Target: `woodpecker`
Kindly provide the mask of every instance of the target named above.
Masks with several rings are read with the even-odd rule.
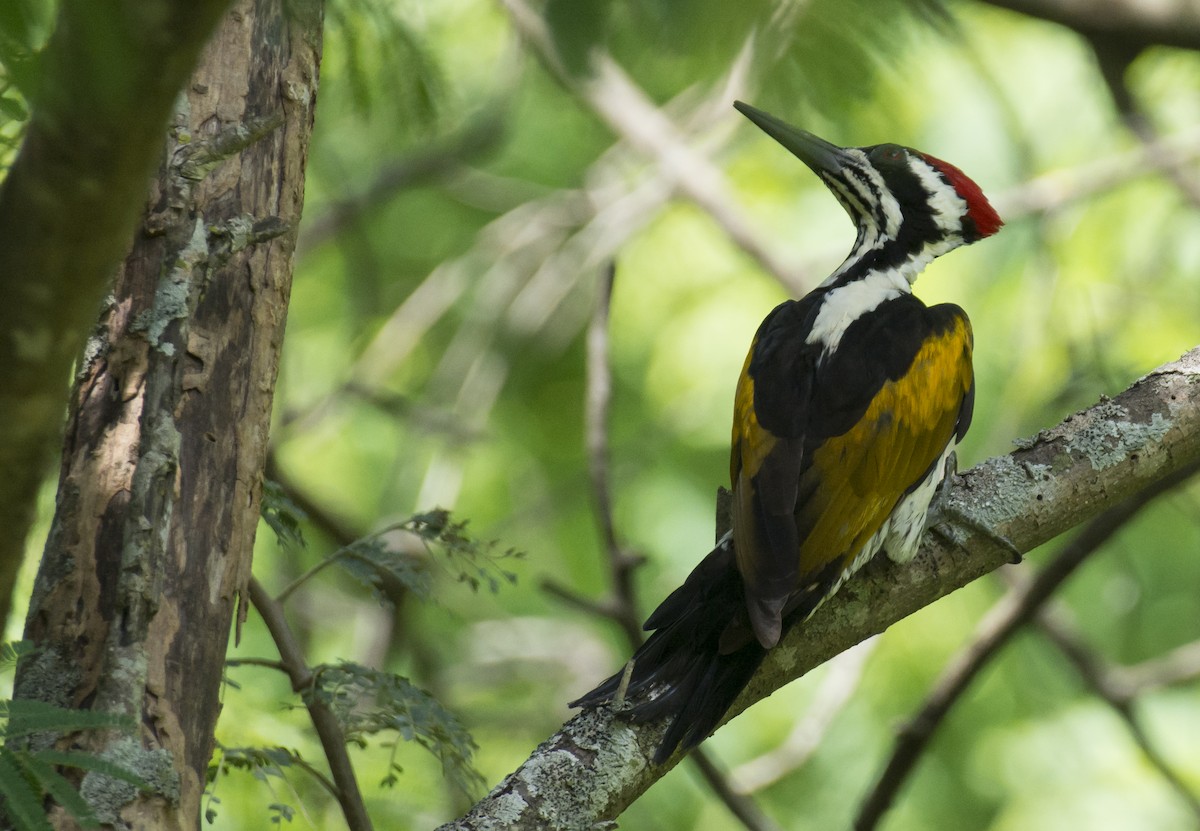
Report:
[[[767,315],[755,334],[736,387],[731,451],[732,529],[648,618],[643,628],[653,633],[633,655],[631,672],[619,672],[571,705],[592,707],[622,694],[632,721],[671,720],[653,761],[660,765],[676,751],[694,748],[712,732],[768,652],[788,628],[802,623],[853,574],[881,550],[899,564],[916,555],[934,494],[971,422],[974,399],[971,326],[964,310],[953,304],[926,305],[912,294],[912,282],[933,258],[996,233],[1003,223],[976,183],[955,166],[914,149],[892,144],[841,148],[740,101],[733,106],[803,162],[825,183],[856,225],[857,237],[849,256],[823,283],[801,299],[784,301]]]

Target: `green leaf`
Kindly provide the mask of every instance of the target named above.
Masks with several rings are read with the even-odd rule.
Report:
[[[0,644],[0,671],[4,671],[15,665],[20,658],[33,652],[35,647],[31,641],[15,641]]]
[[[320,778],[295,750],[282,747],[226,747],[218,743],[221,761],[210,764],[207,772],[208,790],[208,806],[205,810],[206,821],[212,823],[218,813],[212,806],[221,802],[213,793],[217,776],[235,770],[247,772],[257,780],[265,782],[271,777],[285,778],[284,769],[296,767]],[[281,803],[273,803],[267,807],[272,813],[271,822],[277,824],[282,819],[291,820],[295,812],[291,806]],[[326,782],[320,783],[328,787]]]
[[[340,567],[371,590],[375,598],[384,606],[391,606],[396,588],[402,586],[424,601],[431,597],[431,579],[427,565],[419,559],[405,552],[399,551],[378,536],[362,538],[339,551],[333,556]]]
[[[0,719],[8,718],[8,723],[0,728],[0,737],[9,740],[42,731],[55,731],[59,732],[106,728],[133,728],[132,719],[122,715],[84,710],[75,710],[35,700],[19,699],[0,701]]]
[[[427,39],[416,33],[398,13],[395,4],[379,0],[363,0],[352,7],[331,3],[327,10],[325,35],[330,43],[337,42],[337,47],[327,47],[327,54],[341,56],[344,63],[328,76],[335,88],[344,83],[348,87],[341,92],[361,114],[379,118],[390,114],[397,118],[401,130],[419,132],[434,121],[436,102],[446,99],[444,74],[433,51],[427,47]]]
[[[23,772],[17,761],[15,754],[6,747],[0,745],[0,798],[0,815],[6,815],[14,823],[14,827],[20,831],[53,831],[41,803],[41,796]]]
[[[495,540],[483,541],[472,538],[467,533],[468,521],[452,522],[449,512],[442,509],[435,510],[415,515],[401,526],[421,537],[430,553],[440,553],[446,567],[458,582],[465,583],[474,591],[485,585],[492,593],[498,592],[502,582],[516,584],[516,574],[501,567],[502,561],[523,559],[524,552],[511,548],[498,552],[499,543]]]
[[[42,753],[17,754],[20,763],[36,780],[44,792],[49,794],[58,804],[68,811],[79,824],[88,828],[98,828],[101,824],[90,806],[71,783],[54,769],[53,764],[48,761]]]
[[[37,758],[54,765],[72,767],[93,772],[128,783],[143,791],[151,792],[155,787],[135,772],[99,756],[79,751],[62,751],[47,749],[36,752]]]
[[[272,813],[271,822],[276,824],[280,824],[282,820],[291,821],[294,817],[294,809],[289,805],[285,803],[277,803],[268,804],[268,810]]]
[[[0,96],[0,114],[9,120],[21,122],[28,120],[29,115],[28,111],[21,101],[15,98],[7,96]]]
[[[283,747],[227,747],[221,746],[222,757],[219,767],[226,772],[232,769],[238,769],[252,772],[257,769],[268,769],[269,775],[282,776],[282,768],[290,767],[299,764],[301,759],[297,751]],[[210,780],[215,778],[215,772],[210,772]]]
[[[281,485],[268,479],[263,482],[263,492],[260,512],[263,519],[275,533],[280,547],[286,550],[294,550],[303,549],[306,545],[301,526],[308,517],[303,509],[290,499]]]
[[[466,794],[483,784],[483,777],[473,768],[473,756],[477,746],[470,734],[452,714],[434,697],[402,677],[349,662],[316,668],[316,683],[303,694],[319,700],[331,709],[342,725],[348,742],[363,744],[366,737],[394,731],[402,740],[415,742],[438,758],[448,779]],[[389,773],[385,783],[394,777]]]

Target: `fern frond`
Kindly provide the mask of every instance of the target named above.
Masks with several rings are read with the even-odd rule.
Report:
[[[155,788],[138,774],[107,759],[92,754],[79,751],[61,751],[48,749],[40,751],[36,754],[39,759],[53,765],[76,768],[93,772],[128,783],[143,791],[151,791]]]
[[[55,770],[53,764],[48,761],[42,753],[16,753],[15,755],[19,764],[33,777],[40,786],[42,791],[48,794],[74,818],[83,828],[98,828],[102,825],[90,806],[80,795],[75,786]]]
[[[0,816],[6,816],[18,831],[53,831],[41,803],[40,795],[23,771],[14,753],[6,747],[0,745]]]
[[[7,719],[8,723],[0,727],[0,738],[7,741],[41,731],[69,732],[102,728],[132,728],[132,721],[128,717],[116,714],[66,708],[44,702],[25,699],[0,701],[0,719]]]

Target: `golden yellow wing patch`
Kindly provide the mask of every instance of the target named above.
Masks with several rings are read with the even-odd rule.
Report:
[[[754,583],[754,575],[767,548],[759,538],[759,529],[755,518],[757,495],[750,479],[762,466],[765,459],[777,445],[778,439],[759,424],[754,406],[754,381],[748,370],[757,345],[757,338],[748,352],[736,389],[730,464],[730,479],[733,495],[732,510],[735,554],[739,572]]]
[[[810,458],[796,459],[795,543],[788,552],[762,538],[763,496],[756,491],[756,477],[766,463],[779,470],[780,454],[799,453],[799,442],[782,440],[761,426],[754,409],[754,381],[748,372],[751,356],[747,358],[736,392],[731,461],[735,544],[738,567],[746,583],[750,614],[760,641],[771,641],[782,598],[778,596],[780,578],[788,576],[788,593],[795,599],[812,591],[824,591],[819,584],[839,576],[878,532],[905,493],[920,482],[953,439],[963,403],[972,386],[972,335],[968,320],[961,313],[923,342],[903,378],[883,383],[857,423],[842,434],[825,439],[814,450],[809,440]],[[778,544],[778,528],[773,533]]]
[[[744,363],[736,390],[731,444],[730,471],[731,486],[736,486],[741,469],[745,469],[752,475],[760,468],[764,459],[775,445],[777,439],[759,424],[754,408],[754,382],[748,370],[757,344],[756,338],[751,346]]]
[[[799,551],[801,584],[840,557],[848,564],[881,527],[905,492],[919,482],[953,439],[962,403],[973,383],[971,329],[965,317],[960,317],[951,328],[923,343],[907,373],[900,380],[886,382],[873,399],[862,419],[844,434],[827,440],[813,454],[811,463],[801,476],[800,492],[813,495],[796,509],[797,524],[804,534]]]

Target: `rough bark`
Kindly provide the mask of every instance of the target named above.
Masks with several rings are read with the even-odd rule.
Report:
[[[83,357],[70,404],[55,515],[30,604],[25,636],[40,649],[17,670],[16,695],[74,707],[126,713],[141,726],[137,737],[87,734],[73,741],[140,771],[160,792],[146,795],[91,773],[80,788],[103,821],[136,828],[196,828],[219,704],[218,695],[230,624],[249,577],[274,387],[290,289],[295,231],[302,207],[305,165],[314,109],[321,40],[320,3],[290,4],[286,14],[281,0],[240,0],[222,20],[173,113],[161,165],[133,243]]]
[[[0,190],[0,364],[5,370],[0,391],[0,545],[0,626],[8,617],[14,576],[20,563],[40,483],[48,471],[53,446],[61,433],[70,371],[134,229],[154,165],[161,153],[163,130],[176,97],[229,0],[64,0],[39,68],[31,118],[22,147]]]
[[[1188,469],[1200,469],[1200,347],[1136,382],[1116,399],[1107,399],[1024,442],[1012,453],[987,460],[953,480],[950,501],[1027,552],[1154,483]],[[648,762],[665,729],[666,723],[631,724],[607,707],[580,713],[534,751],[530,758],[461,819],[443,826],[441,831],[480,831],[484,829],[589,829],[613,819],[680,760],[678,754],[661,767]],[[956,546],[928,534],[918,559],[904,567],[878,557],[850,581],[805,624],[788,632],[731,710],[730,717],[837,654],[1009,561],[1009,552],[986,535],[970,531]]]

